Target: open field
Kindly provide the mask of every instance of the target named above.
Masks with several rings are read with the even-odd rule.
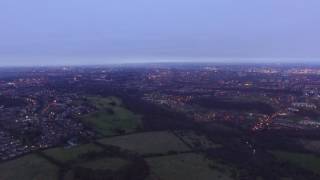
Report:
[[[277,160],[288,162],[293,164],[297,166],[314,172],[315,173],[320,174],[320,157],[311,154],[299,153],[295,153],[283,151],[272,151],[271,153],[277,158],[279,159]]]
[[[167,153],[171,151],[186,151],[190,150],[182,141],[173,134],[169,132],[165,131],[160,131],[158,132],[150,132],[133,134],[129,135],[121,136],[99,140],[100,143],[110,145],[118,146],[124,149],[134,151],[140,154],[164,153]]]
[[[57,167],[49,162],[45,159],[36,155],[32,154],[7,162],[3,163],[0,164],[0,179],[3,180],[58,180],[58,175],[59,171],[58,167]]]
[[[60,162],[65,163],[69,161],[74,161],[79,159],[81,155],[92,152],[100,152],[104,149],[93,144],[84,144],[86,145],[82,145],[70,148],[64,148],[62,147],[45,150],[43,153],[48,156]]]
[[[123,107],[122,108],[121,100],[115,97],[102,98],[98,97],[89,97],[88,99],[89,103],[96,107],[98,111],[90,114],[81,119],[82,121],[92,127],[96,131],[101,134],[107,136],[128,133],[136,131],[142,124],[140,115],[137,115]]]
[[[215,179],[226,180],[232,180],[232,169],[226,166],[222,165],[217,162],[215,162],[205,159],[202,155],[190,153],[186,154],[183,154],[171,156],[158,157],[154,158],[148,158],[147,161],[150,167],[152,173],[149,179],[150,180],[162,179],[169,180],[185,179],[188,180],[211,180]]]

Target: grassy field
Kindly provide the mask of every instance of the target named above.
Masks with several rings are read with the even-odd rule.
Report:
[[[3,163],[0,164],[0,179],[3,180],[58,180],[58,175],[59,171],[58,167],[57,167],[41,157],[40,157],[36,155],[32,154],[20,158],[18,159]]]
[[[179,136],[188,144],[193,148],[197,149],[201,149],[218,148],[223,146],[215,143],[214,143],[207,138],[206,136],[198,134],[192,131],[176,131],[176,134]]]
[[[140,154],[162,153],[166,153],[170,151],[185,151],[190,150],[181,140],[171,133],[166,131],[163,131],[159,132],[154,132],[140,133],[110,138],[106,138],[98,141],[103,144],[107,144],[111,145],[118,146],[125,149],[137,152]]]
[[[271,153],[277,158],[281,161],[283,161],[291,163],[297,166],[314,172],[320,175],[320,157],[314,156],[316,155],[301,153],[296,153],[281,151],[272,151]]]
[[[122,106],[121,100],[115,97],[101,98],[103,97],[88,97],[89,103],[96,107],[98,111],[90,114],[81,119],[82,121],[90,126],[99,133],[103,135],[108,136],[114,135],[122,133],[128,133],[136,131],[142,125],[141,116],[135,114]]]
[[[90,152],[101,152],[103,149],[93,144],[84,144],[86,145],[82,145],[70,148],[67,149],[62,147],[46,150],[43,153],[46,155],[51,157],[60,162],[65,163],[69,161],[74,161],[79,159],[79,156]]]
[[[232,175],[231,168],[209,160],[205,159],[202,155],[190,153],[191,154],[183,154],[171,156],[158,157],[154,158],[148,158],[147,161],[150,167],[151,171],[151,176],[147,179],[150,180],[162,179],[169,180],[176,180],[180,179],[191,180],[211,180],[215,179],[224,180],[232,180],[231,175]]]

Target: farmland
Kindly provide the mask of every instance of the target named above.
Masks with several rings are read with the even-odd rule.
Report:
[[[173,134],[169,132],[165,131],[160,131],[158,132],[154,132],[138,133],[129,135],[121,136],[99,140],[99,142],[103,144],[107,144],[116,146],[142,154],[162,153],[166,153],[170,151],[175,151],[177,152],[182,151],[186,151],[191,150]]]
[[[142,127],[141,126],[141,116],[133,113],[127,109],[122,106],[121,100],[115,97],[110,97],[104,98],[94,96],[96,97],[88,97],[87,99],[89,103],[97,109],[97,111],[89,114],[82,118],[82,122],[93,128],[96,132],[104,136],[109,136],[119,134],[131,133]]]
[[[66,148],[60,147],[47,150],[43,152],[46,155],[62,163],[65,163],[70,161],[74,161],[80,159],[83,154],[95,152],[100,152],[104,149],[93,144],[87,144],[83,145],[70,148]]]
[[[295,153],[283,151],[273,151],[272,154],[279,160],[284,162],[288,162],[295,165],[296,166],[309,170],[315,173],[320,173],[320,157],[311,154],[301,153]]]
[[[71,147],[58,147],[49,149],[10,161],[0,167],[5,172],[7,167],[16,168],[20,173],[1,173],[1,179],[18,179],[23,175],[24,179],[29,180],[46,178],[48,174],[52,180],[58,179],[71,180],[78,179],[83,171],[93,177],[94,172],[115,174],[111,176],[118,176],[118,170],[125,169],[136,166],[133,161],[135,157],[129,158],[133,155],[125,155],[131,152],[144,158],[150,169],[149,179],[155,178],[168,179],[184,178],[193,179],[207,179],[214,177],[227,180],[231,178],[231,170],[226,166],[214,161],[206,159],[202,154],[194,153],[196,149],[216,148],[221,146],[214,143],[204,136],[191,131],[152,131],[150,132],[143,132],[98,139],[90,143]],[[184,172],[192,172],[193,168],[202,173],[190,174]],[[110,103],[110,102],[104,99],[105,103]],[[118,100],[116,104],[121,103]],[[176,168],[174,172],[172,168]]]
[[[187,154],[183,154],[171,156],[160,157],[152,158],[148,158],[147,161],[151,168],[152,177],[149,179],[160,179],[173,180],[180,179],[197,180],[201,179],[202,180],[210,180],[214,179],[229,180],[233,179],[231,176],[234,171],[228,167],[220,164],[216,162],[205,159],[204,157],[198,154],[189,153]]]
[[[35,154],[31,154],[8,162],[2,163],[0,166],[0,179],[3,180],[18,180],[22,179],[27,180],[44,180],[42,179],[51,180],[58,180],[58,177],[59,171],[58,167],[52,164],[45,159]]]

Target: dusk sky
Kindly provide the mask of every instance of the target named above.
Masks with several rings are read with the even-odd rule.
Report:
[[[288,62],[292,61],[303,62],[320,62],[320,0],[314,0],[29,0],[25,1],[17,0],[0,0],[0,65],[36,65],[59,64],[100,64],[118,62],[196,61],[251,62]]]

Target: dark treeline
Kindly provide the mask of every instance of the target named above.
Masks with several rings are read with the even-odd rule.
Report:
[[[0,95],[0,106],[9,107],[18,107],[25,106],[27,104],[24,100],[16,98],[6,96],[2,95]]]
[[[102,169],[94,169],[83,167],[73,167],[73,164],[75,162],[70,162],[64,166],[71,167],[74,173],[75,179],[80,180],[142,180],[146,178],[150,173],[149,167],[147,163],[144,158],[137,154],[120,148],[115,146],[110,145],[106,145],[95,142],[97,146],[100,146],[106,150],[99,152],[89,152],[78,157],[83,161],[86,161],[96,159],[110,158],[110,157],[123,159],[129,162],[118,170]]]
[[[184,114],[177,112],[175,112],[165,108],[157,106],[157,105],[140,100],[137,98],[126,96],[125,99],[125,105],[131,110],[136,113],[142,114],[143,118],[144,128],[148,130],[163,130],[186,129],[193,129],[196,124],[189,118]]]
[[[238,170],[236,174],[232,175],[237,179],[242,180],[247,180],[263,178],[265,180],[280,180],[285,177],[289,177],[293,180],[318,180],[320,177],[312,172],[295,166],[289,163],[285,162],[279,162],[270,154],[261,149],[257,149],[255,154],[252,153],[252,149],[249,148],[240,144],[231,146],[225,146],[221,148],[211,149],[206,152],[207,157],[210,159],[216,160],[218,159],[227,164],[231,166],[233,165],[237,167]]]
[[[226,100],[218,98],[212,97],[207,97],[205,98],[200,98],[196,99],[191,103],[195,103],[207,108],[218,109],[226,110],[224,109],[252,112],[259,112],[265,114],[271,114],[275,112],[275,109],[270,105],[266,103],[255,101],[257,102],[248,102],[232,100]]]
[[[142,180],[146,178],[149,174],[149,168],[145,161],[141,158],[135,158],[127,165],[117,170],[101,169],[94,169],[82,167],[77,167],[73,168],[75,179],[80,180]]]
[[[312,130],[305,130],[287,129],[283,129],[279,130],[265,130],[257,134],[252,135],[255,137],[269,137],[271,140],[272,138],[276,139],[276,137],[280,137],[295,138],[314,139],[318,139],[320,138],[320,134],[319,130],[316,129]]]

